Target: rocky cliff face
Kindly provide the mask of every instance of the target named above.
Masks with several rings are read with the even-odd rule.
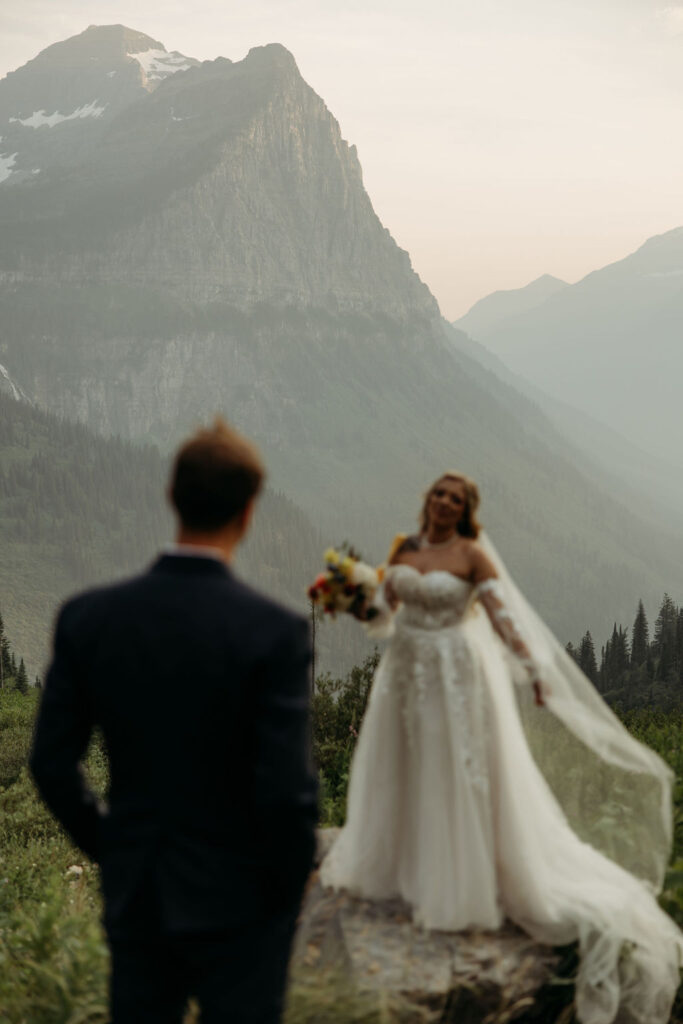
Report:
[[[650,530],[582,475],[580,459],[532,404],[453,345],[434,299],[371,208],[354,147],[347,145],[326,105],[301,78],[292,55],[279,45],[256,48],[242,61],[187,62],[153,83],[143,67],[169,65],[159,43],[120,28],[94,29],[45,53],[0,83],[0,133],[4,135],[10,114],[27,122],[41,103],[37,73],[50,55],[53,88],[71,89],[82,72],[83,91],[66,94],[59,111],[103,101],[85,61],[90,47],[99,60],[98,81],[121,84],[99,117],[72,118],[36,128],[12,122],[17,168],[29,166],[22,147],[36,138],[55,159],[37,176],[11,171],[0,185],[0,360],[20,386],[42,406],[85,421],[99,430],[171,444],[184,429],[220,410],[260,441],[267,453],[274,484],[316,517],[327,536],[351,537],[369,557],[382,558],[394,530],[411,528],[423,488],[447,466],[459,466],[478,478],[484,491],[484,518],[550,623],[567,639],[620,616],[629,622],[637,599],[683,586],[664,543],[653,542]],[[100,56],[107,46],[119,53],[114,69]],[[79,54],[60,70],[53,53]],[[72,152],[67,134],[79,128],[81,140]],[[562,585],[563,576],[574,580],[582,595]]]

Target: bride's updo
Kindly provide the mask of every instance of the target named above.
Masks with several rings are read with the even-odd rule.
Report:
[[[465,490],[466,502],[462,517],[456,528],[459,533],[463,536],[476,539],[480,533],[481,527],[476,515],[480,502],[480,496],[478,487],[475,481],[469,477],[457,471],[447,471],[434,481],[425,494],[419,520],[421,533],[426,533],[428,526],[428,506],[430,498],[439,484],[446,479],[457,481],[463,484]]]

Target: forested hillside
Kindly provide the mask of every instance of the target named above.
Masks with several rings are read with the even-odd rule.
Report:
[[[47,650],[47,638],[58,602],[76,589],[140,570],[150,562],[161,545],[172,538],[173,522],[164,497],[169,462],[153,447],[99,437],[83,426],[67,422],[0,394],[0,547],[3,555],[0,576],[0,604],[8,633],[26,658],[30,675],[41,671]],[[281,495],[267,490],[260,501],[250,537],[235,563],[238,572],[279,599],[307,611],[306,587],[318,570],[327,543],[299,508]],[[340,622],[318,629],[319,664],[322,669],[342,670],[368,648],[356,624]]]

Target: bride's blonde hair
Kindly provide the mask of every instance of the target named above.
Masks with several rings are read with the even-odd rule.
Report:
[[[429,488],[425,494],[419,520],[421,533],[425,533],[428,528],[428,506],[430,498],[439,484],[446,479],[457,481],[464,485],[466,500],[463,515],[456,528],[458,533],[466,537],[477,538],[481,529],[481,525],[478,520],[476,515],[480,502],[480,495],[478,487],[474,480],[462,473],[449,470],[439,476]]]

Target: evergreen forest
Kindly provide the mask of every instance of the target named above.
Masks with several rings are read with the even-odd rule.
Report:
[[[566,649],[603,696],[614,708],[626,711],[637,708],[648,708],[664,710],[680,710],[683,705],[683,607],[678,607],[668,594],[664,594],[652,631],[641,599],[638,603],[637,611],[630,630],[615,622],[611,635],[598,653],[589,629],[577,644],[568,643]]]

